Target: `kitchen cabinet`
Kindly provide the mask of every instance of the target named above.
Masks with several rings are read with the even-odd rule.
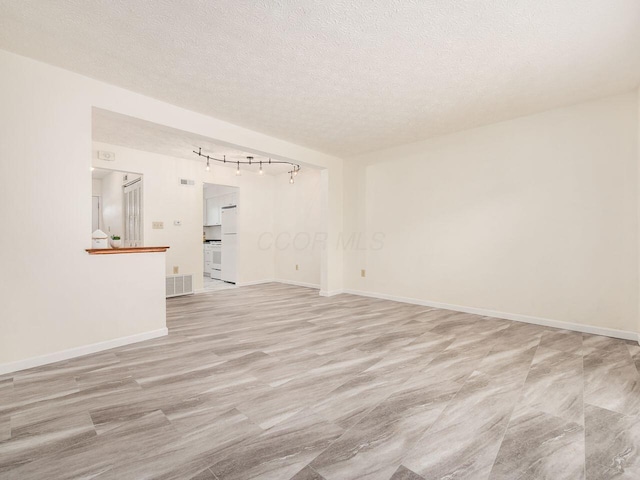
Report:
[[[205,226],[217,225],[221,225],[221,217],[220,202],[218,197],[214,197],[206,199],[206,205]]]
[[[222,216],[221,215],[221,207],[237,205],[238,196],[237,192],[234,192],[223,195],[207,198],[204,203],[203,214],[204,212],[203,225],[206,226],[221,225]]]
[[[237,205],[237,192],[233,192],[221,196],[220,199],[220,206],[232,206]]]

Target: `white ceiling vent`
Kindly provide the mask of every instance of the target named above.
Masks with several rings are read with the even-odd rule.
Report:
[[[195,185],[195,181],[190,179],[185,179],[181,178],[180,180],[180,184],[183,185],[187,185],[191,186]]]
[[[111,152],[103,151],[98,151],[98,159],[99,159],[107,161],[115,161],[115,153]]]

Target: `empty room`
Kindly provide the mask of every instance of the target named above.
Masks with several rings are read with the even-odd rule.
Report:
[[[574,0],[204,1],[0,0],[0,428],[0,479],[352,480],[628,480],[640,478],[640,5],[637,0]]]

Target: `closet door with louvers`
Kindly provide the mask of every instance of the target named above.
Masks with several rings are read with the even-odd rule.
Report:
[[[124,186],[124,199],[123,204],[124,212],[124,247],[136,247],[143,246],[142,213],[142,180],[138,179],[133,182]]]

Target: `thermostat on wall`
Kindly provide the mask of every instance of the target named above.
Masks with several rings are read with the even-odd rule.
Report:
[[[114,161],[115,159],[115,154],[112,152],[102,151],[98,151],[98,159],[99,159],[107,161]]]

